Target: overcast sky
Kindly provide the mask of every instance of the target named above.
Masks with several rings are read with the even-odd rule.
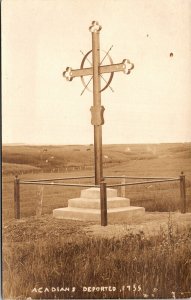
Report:
[[[102,25],[100,35],[101,49],[106,51],[113,45],[110,55],[115,63],[119,63],[126,58],[133,62],[135,67],[131,74],[115,73],[111,86],[115,92],[109,88],[102,93],[102,103],[105,108],[103,132],[103,143],[143,143],[182,142],[191,141],[191,0],[185,0],[39,0],[3,0],[2,5],[2,77],[3,143],[58,144],[88,144],[93,143],[93,127],[91,123],[90,109],[93,99],[92,92],[86,91],[80,97],[83,87],[80,78],[74,78],[72,82],[68,82],[63,78],[62,74],[66,67],[79,68],[83,57],[80,50],[86,53],[91,49],[91,34],[88,29],[94,19]]]

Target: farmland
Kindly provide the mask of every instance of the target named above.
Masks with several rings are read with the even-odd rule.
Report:
[[[22,179],[29,179],[50,178],[93,175],[93,145],[74,145],[70,146],[3,146],[3,218],[13,218],[13,181],[16,174]],[[168,144],[146,145],[105,145],[103,149],[104,175],[114,175],[143,176],[178,177],[183,170],[186,176],[187,196],[189,209],[190,209],[191,187],[191,144],[186,143],[184,144]],[[149,211],[174,211],[180,209],[179,182],[139,186],[131,186],[126,189],[126,196],[130,198],[132,204],[143,206]],[[45,186],[43,190],[43,213],[51,213],[52,209],[62,206],[67,206],[67,200],[72,197],[77,197],[79,194],[79,188],[66,188]],[[21,216],[35,215],[35,207],[40,187],[21,185]],[[93,183],[91,180],[84,182]]]
[[[21,202],[21,220],[14,220],[13,197],[13,181],[16,174],[23,179],[53,178],[89,175],[93,175],[93,145],[50,146],[3,146],[3,199],[2,203],[3,221],[3,287],[5,299],[25,299],[29,296],[33,299],[98,298],[186,298],[191,296],[190,277],[191,229],[189,220],[191,209],[191,143],[178,144],[132,145],[107,145],[103,146],[104,168],[104,175],[152,176],[161,177],[178,177],[183,170],[186,176],[186,187],[188,214],[184,215],[180,214],[180,207],[179,182],[131,186],[126,189],[126,195],[130,200],[132,205],[144,206],[146,210],[145,222],[151,218],[150,231],[158,225],[157,235],[146,234],[145,227],[138,223],[136,232],[129,231],[130,227],[124,224],[112,227],[115,232],[118,227],[124,234],[112,236],[108,225],[108,234],[104,235],[94,234],[99,230],[99,225],[89,222],[66,220],[53,220],[51,214],[54,208],[66,206],[68,198],[79,197],[79,188],[72,188],[49,186],[43,187],[43,209],[41,218],[35,218],[36,205],[39,195],[40,188],[36,186],[22,185],[20,190]],[[90,293],[82,289],[89,287],[99,287]],[[93,182],[91,179],[82,182]],[[111,290],[106,289],[102,287],[111,287]],[[162,220],[166,227],[162,228]]]

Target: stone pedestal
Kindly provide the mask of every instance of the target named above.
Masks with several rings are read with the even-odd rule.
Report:
[[[55,209],[53,211],[53,217],[60,219],[72,219],[79,220],[96,221],[100,222],[101,218],[100,205],[100,188],[90,188],[81,191],[80,198],[76,198],[68,200],[68,207]],[[144,215],[145,209],[142,207],[138,207],[130,206],[130,200],[127,198],[117,197],[117,190],[113,189],[107,188],[107,205],[108,219],[108,223],[119,222],[126,222],[133,221],[133,217],[140,217]]]

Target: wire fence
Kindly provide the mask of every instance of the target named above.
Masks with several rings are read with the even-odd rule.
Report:
[[[26,185],[49,186],[61,187],[94,188],[100,188],[100,201],[101,223],[102,227],[107,225],[107,188],[121,188],[120,196],[125,198],[126,186],[143,185],[160,183],[171,182],[179,182],[180,191],[181,213],[187,213],[186,193],[185,176],[182,171],[179,177],[135,177],[123,175],[124,176],[106,176],[101,180],[99,185],[91,184],[71,183],[67,181],[74,180],[94,179],[94,176],[65,177],[62,177],[50,179],[45,178],[43,179],[33,179],[23,180],[18,178],[18,176],[15,176],[14,185],[14,215],[16,219],[20,219],[21,215],[20,202],[20,185]],[[120,183],[116,183],[110,184],[106,181],[110,179],[114,180],[119,179],[122,181]],[[128,179],[135,180],[141,180],[143,181],[127,182]],[[40,201],[40,205],[42,205],[42,201]],[[41,206],[41,211],[43,210]]]

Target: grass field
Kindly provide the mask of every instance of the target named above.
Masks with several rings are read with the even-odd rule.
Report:
[[[93,175],[93,149],[92,145],[86,146],[73,145],[71,146],[7,146],[3,147],[3,218],[13,218],[14,214],[13,207],[13,185],[14,175],[18,174],[21,179],[55,178],[59,177]],[[191,207],[191,144],[187,143],[183,144],[168,144],[146,145],[107,145],[103,147],[104,167],[104,175],[112,175],[145,176],[178,177],[183,169],[186,177],[188,207],[189,211]],[[144,206],[147,211],[171,211],[180,210],[181,205],[180,201],[179,182],[173,183],[166,183],[137,186],[131,186],[126,189],[126,196],[131,199],[131,204],[136,205]],[[67,206],[67,202],[69,198],[79,196],[79,188],[69,188],[46,186],[43,190],[43,213],[51,213],[52,209],[62,206]],[[39,186],[21,185],[21,216],[29,216],[35,214],[35,208],[39,195]],[[109,183],[120,183],[120,180],[108,180]],[[84,183],[94,183],[90,180],[83,180]],[[83,181],[76,181],[80,183]]]
[[[13,187],[14,175],[18,174],[20,178],[29,179],[67,177],[93,174],[93,145],[81,146],[3,146],[3,198],[2,202],[3,222],[3,283],[4,299],[26,299],[30,297],[34,299],[65,299],[70,298],[79,299],[128,298],[187,298],[191,296],[191,259],[191,227],[180,228],[174,225],[170,213],[166,231],[161,228],[157,236],[148,237],[141,230],[136,234],[132,234],[124,227],[125,234],[120,238],[88,236],[84,230],[85,225],[92,226],[91,222],[85,222],[66,220],[53,220],[50,214],[54,208],[66,206],[69,198],[78,197],[80,192],[79,188],[69,188],[47,186],[43,188],[43,217],[35,218],[36,205],[41,189],[37,186],[21,185],[21,221],[14,220],[13,197]],[[106,145],[103,150],[104,158],[104,175],[112,175],[178,177],[182,170],[186,174],[187,209],[191,213],[191,143],[184,144],[130,145]],[[131,205],[145,206],[146,211],[161,212],[180,211],[179,182],[133,186],[126,188],[126,195],[131,201]],[[82,288],[98,288],[88,292]],[[82,182],[92,182],[90,179]]]
[[[128,229],[124,224],[124,233],[122,237],[99,237],[88,235],[84,230],[85,226],[92,226],[91,222],[85,222],[66,220],[54,220],[49,216],[44,216],[39,219],[32,217],[18,221],[7,222],[4,228],[3,263],[3,281],[4,299],[94,299],[138,299],[150,298],[162,299],[191,297],[191,274],[190,270],[191,266],[190,258],[191,244],[191,227],[185,227],[183,232],[173,223],[169,214],[166,232],[161,228],[158,235],[150,237],[145,235],[142,230],[135,234],[128,233]]]

